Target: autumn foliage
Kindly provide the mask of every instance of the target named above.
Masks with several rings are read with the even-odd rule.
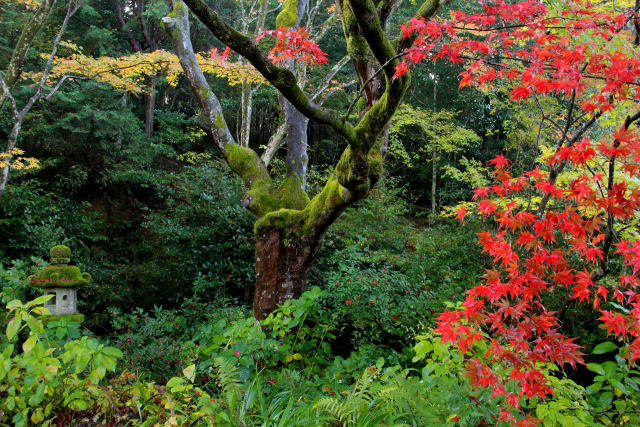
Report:
[[[490,387],[493,396],[502,396],[507,407],[518,408],[520,399],[553,393],[542,373],[541,364],[552,362],[562,366],[583,363],[580,345],[562,333],[558,314],[546,308],[545,300],[567,298],[591,305],[608,333],[627,343],[626,356],[632,363],[640,357],[640,276],[640,244],[633,229],[640,204],[639,172],[640,144],[634,125],[640,114],[631,109],[640,97],[640,65],[633,42],[625,30],[637,15],[631,11],[608,13],[595,9],[589,2],[569,1],[551,6],[531,0],[511,4],[505,1],[484,2],[477,14],[453,12],[448,20],[413,19],[401,28],[404,37],[417,37],[396,69],[396,76],[406,73],[417,63],[442,59],[465,65],[459,87],[499,83],[510,86],[511,100],[519,102],[546,96],[557,96],[569,107],[565,122],[559,125],[556,147],[532,171],[515,173],[508,159],[500,155],[490,162],[493,167],[493,184],[474,191],[478,214],[490,227],[479,235],[482,248],[492,259],[493,267],[487,270],[483,282],[469,291],[460,307],[440,314],[437,325],[443,341],[454,343],[463,354],[477,342],[484,342],[488,351],[468,359],[467,375],[475,387]],[[590,132],[606,114],[616,128],[605,137],[592,138]],[[500,419],[515,423],[513,415],[505,410]],[[468,211],[461,207],[457,217],[463,221]],[[613,126],[601,126],[605,132]]]
[[[310,39],[310,34],[303,28],[285,28],[283,27],[276,30],[264,30],[256,39],[257,42],[267,36],[275,37],[275,44],[269,52],[268,57],[273,63],[277,63],[287,59],[294,59],[305,62],[311,65],[319,65],[327,63],[326,55],[312,39]]]

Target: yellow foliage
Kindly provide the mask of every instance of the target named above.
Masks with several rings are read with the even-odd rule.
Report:
[[[209,153],[198,153],[191,151],[183,153],[177,156],[177,160],[184,161],[190,164],[195,165],[204,163],[206,161],[210,160],[211,156]]]
[[[38,6],[41,1],[42,0],[0,0],[0,4],[5,3],[15,3],[20,4],[25,6],[29,9],[34,9]]]
[[[23,157],[24,151],[16,148],[8,152],[0,152],[0,169],[8,166],[13,169],[20,170],[29,170],[38,168],[41,165],[37,159],[30,157]]]
[[[137,94],[148,91],[148,87],[145,83],[146,77],[161,75],[166,77],[168,83],[173,86],[177,85],[183,70],[176,55],[165,50],[157,50],[150,53],[137,53],[120,57],[105,57],[95,58],[78,53],[74,53],[64,58],[59,57],[55,58],[54,65],[48,79],[48,83],[52,84],[64,76],[75,76],[87,78],[106,83],[119,90]],[[261,75],[250,65],[223,61],[198,53],[196,57],[204,73],[209,73],[227,79],[230,85],[240,84],[245,80],[251,83],[267,83]],[[30,75],[31,79],[39,75]]]

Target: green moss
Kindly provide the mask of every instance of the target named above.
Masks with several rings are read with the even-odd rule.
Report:
[[[252,149],[234,144],[227,144],[225,147],[225,152],[229,166],[244,179],[243,180],[251,187],[271,186],[271,179],[262,161]]]
[[[267,213],[254,224],[254,233],[259,234],[274,227],[275,228],[282,231],[286,235],[294,235],[302,237],[302,231],[306,222],[304,213],[300,210],[290,209],[281,209]]]
[[[218,113],[216,117],[215,126],[219,129],[221,129],[225,127],[225,124],[223,116],[219,113]],[[204,87],[201,94],[205,97],[208,97],[208,95],[206,95],[207,91]]]
[[[347,146],[343,153],[335,168],[337,179],[340,184],[354,192],[363,194],[369,191],[369,180],[368,182],[369,168],[365,155],[357,149],[353,149]]]
[[[370,58],[370,51],[365,38],[360,34],[360,30],[357,22],[352,10],[351,5],[348,1],[343,2],[342,17],[343,28],[347,44],[347,53],[355,60],[364,61]]]
[[[53,258],[62,258],[69,259],[71,255],[71,251],[69,247],[64,245],[59,245],[52,247],[49,251],[50,257]]]
[[[77,323],[82,323],[84,320],[84,315],[77,313],[70,315],[45,315],[40,317],[40,319],[45,325],[51,322],[60,321],[71,321]]]
[[[89,273],[81,273],[79,268],[75,266],[48,266],[42,270],[39,274],[31,279],[32,285],[43,288],[62,287],[75,287],[89,283],[90,277]]]
[[[294,172],[290,172],[283,181],[280,190],[279,196],[278,196],[281,208],[290,209],[295,209],[300,210],[305,208],[309,202],[309,198],[306,192],[302,190],[302,178]]]
[[[274,190],[271,179],[262,161],[254,151],[247,147],[242,147],[235,144],[226,144],[225,149],[227,161],[232,170],[242,177],[249,190],[243,204],[258,217],[262,217],[269,212],[276,210],[280,207],[279,203],[278,196]]]
[[[269,213],[257,221],[254,227],[254,231],[259,234],[273,228],[281,230],[285,236],[295,236],[299,238],[312,240],[317,239],[323,230],[318,229],[320,225],[327,223],[327,217],[336,216],[339,210],[347,205],[351,199],[352,193],[341,185],[335,177],[331,177],[327,182],[321,192],[309,202],[303,210],[287,209],[281,209]]]
[[[281,12],[277,15],[276,20],[276,27],[279,28],[285,27],[286,28],[291,27],[295,25],[298,19],[298,0],[284,0]]]
[[[186,6],[183,1],[179,0],[178,0],[174,2],[174,5],[172,10],[169,14],[170,18],[171,17],[181,16],[188,12]]]
[[[71,251],[69,247],[62,245],[58,245],[50,249],[51,261],[51,265],[46,267],[36,275],[28,277],[28,281],[34,286],[42,288],[63,287],[75,287],[86,284],[90,281],[90,275],[87,273],[82,273],[78,267],[65,265],[70,259]]]

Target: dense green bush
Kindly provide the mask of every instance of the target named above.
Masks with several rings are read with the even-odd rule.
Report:
[[[433,315],[443,310],[443,302],[461,300],[465,291],[475,284],[475,279],[482,274],[485,260],[475,242],[477,224],[465,225],[445,222],[430,228],[421,227],[416,219],[411,219],[406,192],[392,179],[387,179],[376,187],[370,196],[353,208],[349,208],[327,233],[319,257],[311,274],[310,283],[321,285],[328,293],[322,305],[343,324],[343,332],[340,338],[347,353],[356,345],[367,343],[383,344],[400,350],[410,344],[413,336],[425,326],[432,326]]]
[[[113,332],[110,342],[124,352],[122,362],[126,369],[137,374],[139,378],[148,379],[161,383],[180,372],[197,355],[200,344],[195,342],[203,333],[222,321],[226,322],[245,317],[248,311],[242,306],[234,306],[222,299],[204,302],[195,298],[184,301],[179,308],[170,310],[156,307],[149,312],[139,308],[130,313],[123,313],[116,309],[110,313]]]

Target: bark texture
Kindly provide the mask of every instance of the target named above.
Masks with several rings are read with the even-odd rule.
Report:
[[[253,309],[254,317],[258,320],[263,320],[274,310],[288,299],[300,297],[305,288],[308,273],[319,247],[318,242],[311,242],[295,237],[288,237],[278,230],[273,228],[262,232],[257,236],[256,253],[256,288]]]

